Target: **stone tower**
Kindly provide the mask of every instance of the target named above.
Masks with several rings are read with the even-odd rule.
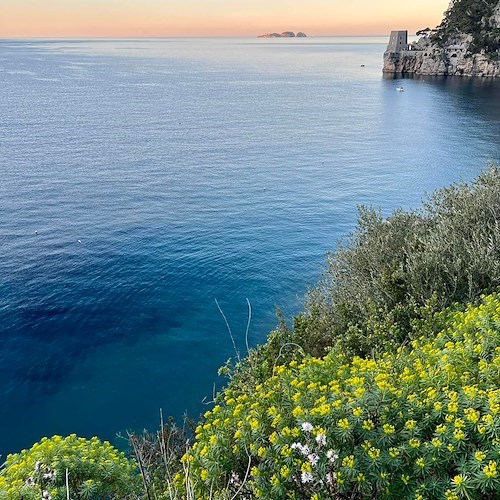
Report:
[[[408,49],[408,31],[391,31],[389,43],[387,48],[387,52],[395,53],[403,51]]]

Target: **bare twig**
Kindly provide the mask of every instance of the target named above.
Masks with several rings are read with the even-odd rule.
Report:
[[[247,468],[245,476],[239,488],[233,496],[232,498],[231,496],[231,500],[235,500],[236,499],[243,488],[246,482],[250,471],[251,463],[251,458],[252,458],[250,454],[248,454],[248,459],[249,459]]]
[[[70,500],[69,483],[69,472],[67,467],[66,469],[66,474],[65,478],[66,484],[66,494],[67,500]]]
[[[139,448],[136,437],[129,434],[130,441],[134,449],[134,452],[137,459],[142,478],[143,484],[148,500],[151,500],[151,497],[149,493],[149,490],[146,478],[146,471],[145,471],[143,459],[141,451]]]
[[[215,297],[215,302],[224,320],[231,339],[235,353],[239,362],[241,363],[241,359],[238,351],[236,347],[235,341],[229,324],[227,319],[219,304],[217,299]]]
[[[206,400],[209,399],[205,396],[202,400],[201,403],[205,405],[215,404],[216,394],[216,385],[214,382],[213,387],[212,400],[208,401]]]
[[[185,479],[186,493],[186,500],[195,500],[194,492],[193,487],[191,483],[189,471],[189,464],[187,464],[187,465],[183,463],[183,470]],[[187,453],[187,449],[186,447],[186,451]]]
[[[285,347],[290,346],[295,346],[299,348],[303,355],[305,354],[303,348],[299,344],[291,342],[290,342],[283,344],[281,347],[277,357],[276,356],[275,361],[276,363],[281,356],[282,356],[282,352]]]
[[[248,306],[248,320],[245,335],[245,344],[246,342],[247,355],[250,354],[249,344],[248,339],[249,330],[251,322],[252,316],[252,311],[251,304],[248,298],[246,298],[246,299]]]
[[[167,459],[167,455],[165,443],[164,429],[164,425],[163,414],[161,407],[160,410],[160,427],[161,437],[159,440],[159,445],[161,454],[166,467],[168,466]],[[169,438],[170,440],[170,436],[169,434]]]

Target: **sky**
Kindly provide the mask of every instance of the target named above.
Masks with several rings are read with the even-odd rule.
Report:
[[[408,29],[411,34],[419,29],[439,24],[450,0],[420,0],[416,2],[406,2],[399,0],[0,0],[0,38],[27,37],[112,37],[197,36],[255,36],[265,32],[302,31],[311,36],[346,35],[384,35],[394,29]]]

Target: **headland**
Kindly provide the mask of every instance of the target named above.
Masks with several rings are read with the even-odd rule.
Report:
[[[416,33],[421,37],[416,42],[408,43],[408,34],[406,30],[392,31],[387,49],[384,55],[383,71],[387,74],[418,75],[500,77],[500,0],[483,0],[479,2],[468,0],[453,0],[444,15],[443,22],[434,29],[427,28]]]

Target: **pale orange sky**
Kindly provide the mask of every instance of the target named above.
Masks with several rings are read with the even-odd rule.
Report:
[[[271,31],[303,31],[310,35],[361,35],[386,34],[393,29],[407,29],[412,33],[427,26],[434,27],[440,22],[450,0],[420,0],[416,2],[404,2],[398,0],[161,0],[0,0],[0,38],[19,37],[123,37],[172,36],[252,36]]]

